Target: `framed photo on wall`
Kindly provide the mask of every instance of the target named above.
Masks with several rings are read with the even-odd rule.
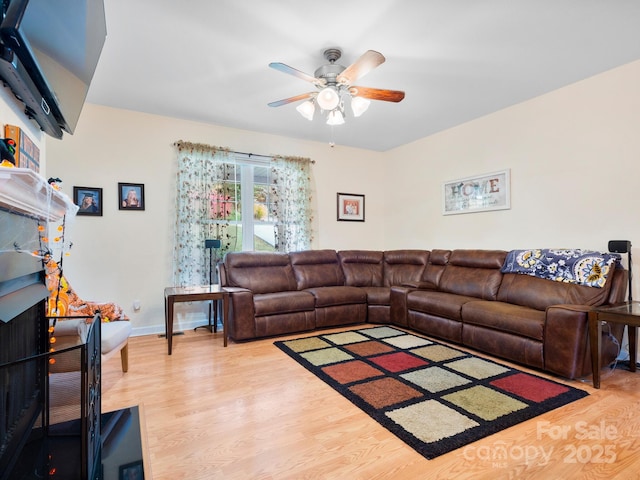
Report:
[[[89,187],[73,186],[73,201],[79,208],[77,215],[88,216],[103,216],[103,211],[102,207],[103,199],[102,188],[94,187]]]
[[[144,189],[144,184],[130,183],[118,183],[118,188],[119,210],[145,210]]]
[[[365,222],[365,196],[359,194],[337,193],[337,221],[356,221]]]
[[[444,183],[442,187],[442,215],[448,215],[510,209],[510,169],[506,170],[449,181]]]

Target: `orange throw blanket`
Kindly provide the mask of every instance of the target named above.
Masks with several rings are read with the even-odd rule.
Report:
[[[46,265],[46,285],[50,293],[47,308],[47,316],[52,317],[75,316],[93,316],[97,310],[100,312],[104,322],[119,320],[129,320],[120,306],[114,303],[100,303],[88,301],[81,299],[70,286],[66,278],[61,273],[58,263],[50,259]]]

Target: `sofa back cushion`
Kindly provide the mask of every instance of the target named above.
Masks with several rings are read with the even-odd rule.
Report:
[[[502,279],[501,268],[507,255],[507,251],[495,250],[453,250],[437,288],[445,292],[475,297],[487,300],[496,300]]]
[[[548,306],[562,304],[569,304],[593,306],[597,306],[607,303],[612,279],[608,279],[603,288],[597,288],[576,284],[564,283],[523,274],[505,273],[500,287],[497,300],[541,310],[545,310]],[[625,275],[616,271],[614,275],[618,274]]]
[[[432,285],[434,289],[439,285],[441,278],[452,252],[449,250],[435,249],[431,250],[428,263],[424,271],[422,279],[422,283]]]
[[[339,262],[338,256],[335,250],[308,250],[310,251],[292,252],[289,256],[297,284],[299,290],[316,287],[333,286],[338,286],[346,284],[343,272]]]
[[[340,261],[345,278],[345,284],[351,286],[383,286],[383,251],[354,250],[338,251],[338,257]]]
[[[384,252],[384,286],[400,286],[408,283],[420,281],[429,259],[430,253],[428,250],[412,250],[406,249],[404,250],[392,250]]]
[[[230,252],[225,255],[224,263],[227,282],[227,286],[247,288],[257,294],[285,291],[294,291],[298,288],[288,255],[283,253],[257,252]]]

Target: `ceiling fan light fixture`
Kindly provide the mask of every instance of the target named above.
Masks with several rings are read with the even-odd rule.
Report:
[[[315,106],[313,100],[307,100],[295,108],[302,116],[312,122],[315,111]]]
[[[368,108],[371,102],[367,99],[362,97],[356,96],[351,98],[351,106],[354,116],[357,117],[361,116]]]
[[[330,111],[327,117],[327,125],[341,125],[345,123],[344,117],[342,113],[339,109],[335,109],[331,111]]]
[[[340,98],[336,89],[330,86],[323,89],[319,92],[316,98],[316,101],[320,107],[322,109],[326,111],[333,111],[338,105],[340,101]]]

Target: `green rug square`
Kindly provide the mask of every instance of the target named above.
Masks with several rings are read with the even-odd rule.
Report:
[[[401,375],[401,377],[419,386],[432,393],[434,393],[471,383],[470,380],[445,369],[437,367],[428,367]]]
[[[464,432],[468,429],[479,426],[474,420],[435,400],[429,400],[387,412],[385,415],[401,427],[423,442],[432,443]]]
[[[442,398],[483,419],[488,421],[525,409],[528,405],[501,393],[481,385],[462,390],[443,396]]]
[[[493,377],[508,372],[509,368],[497,364],[489,361],[484,360],[478,357],[469,357],[463,359],[447,363],[446,366],[459,372],[477,379],[483,379]]]
[[[353,359],[354,357],[343,351],[337,348],[333,347],[319,350],[310,351],[299,354],[315,366],[325,365]]]
[[[397,336],[383,339],[383,341],[392,345],[398,348],[405,349],[415,348],[416,347],[433,344],[433,342],[424,338],[413,335],[406,334],[406,335]]]
[[[365,329],[359,330],[363,333],[371,337],[379,339],[404,334],[405,332],[389,327],[376,327]]]
[[[328,347],[331,345],[323,340],[317,337],[310,337],[308,338],[303,338],[284,342],[284,344],[294,352],[302,352],[324,348]]]
[[[436,344],[413,349],[410,352],[433,362],[440,362],[466,356],[467,354],[458,350],[442,345]]]
[[[356,332],[351,331],[349,332],[338,333],[336,334],[324,335],[323,338],[332,342],[338,345],[343,345],[361,342],[369,340],[369,338],[361,334]]]

